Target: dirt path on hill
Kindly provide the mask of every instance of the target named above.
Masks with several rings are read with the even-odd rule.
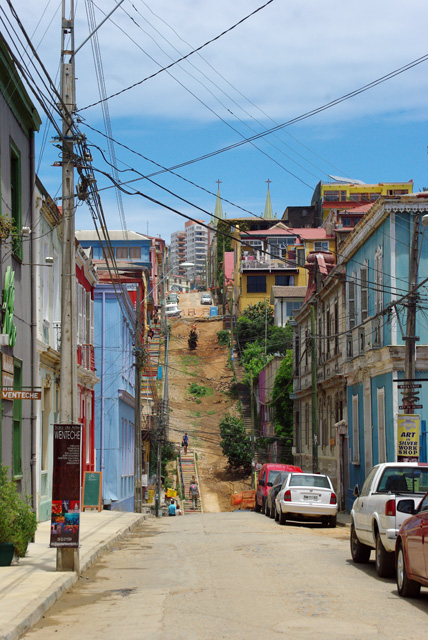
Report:
[[[197,453],[198,461],[198,469],[204,512],[233,511],[230,502],[230,482],[234,482],[235,492],[250,488],[250,478],[243,480],[241,475],[231,473],[227,468],[227,461],[222,454],[220,446],[219,422],[226,412],[238,412],[238,400],[230,394],[230,388],[233,383],[233,373],[227,365],[228,349],[219,345],[215,334],[224,327],[222,321],[211,320],[207,321],[186,318],[171,322],[171,334],[169,360],[170,431],[169,439],[180,444],[184,431],[188,433],[190,445],[189,449]],[[193,322],[197,326],[199,337],[197,350],[189,351],[187,341],[190,327]],[[189,386],[194,382],[206,388],[208,392],[205,396],[198,398],[189,393]]]

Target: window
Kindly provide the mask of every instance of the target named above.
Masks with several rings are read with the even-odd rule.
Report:
[[[247,293],[266,293],[266,276],[247,276]]]
[[[377,468],[375,466],[370,472],[367,477],[365,481],[361,490],[361,496],[366,496],[368,495],[371,488],[371,485],[374,477],[377,472]]]
[[[41,418],[42,426],[41,441],[42,439],[41,448],[41,463],[42,461],[41,470],[48,471],[48,458],[49,450],[48,446],[49,442],[49,429],[51,406],[51,388],[46,386],[43,388],[42,403],[42,411]]]
[[[129,247],[129,258],[132,259],[141,259],[141,247]]]
[[[128,259],[128,248],[126,247],[117,247],[116,250],[116,258],[119,259]]]
[[[303,248],[297,248],[296,251],[296,261],[298,266],[304,266],[305,264],[305,249]]]
[[[386,452],[386,444],[385,421],[385,392],[384,388],[377,390],[377,406],[378,428],[378,438],[379,458],[378,462],[382,463],[387,461]]]
[[[280,286],[293,286],[294,284],[294,276],[282,275],[275,275],[275,285]]]
[[[326,191],[324,194],[324,199],[327,203],[328,202],[340,201],[340,196],[341,192],[337,190],[332,190],[330,191]]]
[[[329,251],[329,245],[328,241],[315,241],[314,244],[314,251]]]
[[[361,306],[361,321],[363,322],[367,319],[368,315],[368,266],[364,264],[360,271],[360,284]]]
[[[338,302],[336,301],[334,305],[334,353],[336,356],[339,352],[339,311]]]
[[[103,259],[107,261],[112,261],[114,256],[114,249],[112,249],[109,247],[104,246],[103,245],[102,250]]]
[[[22,400],[13,400],[13,422],[12,445],[12,470],[14,478],[22,476]],[[20,361],[14,360],[14,390],[22,390],[22,364]]]
[[[358,395],[352,395],[352,433],[353,449],[353,453],[352,462],[355,464],[360,464],[359,435],[359,399]]]
[[[348,306],[348,316],[347,321],[348,325],[348,329],[352,329],[356,324],[356,311],[355,288],[355,281],[354,277],[350,277],[347,284],[348,303],[347,308]]]
[[[22,198],[21,175],[21,156],[19,151],[13,142],[11,142],[10,155],[10,170],[11,206],[11,218],[14,226],[19,233],[22,227]],[[12,249],[15,256],[22,260],[23,256],[22,237],[21,233],[20,233],[12,239]]]
[[[375,271],[374,275],[375,285],[375,290],[374,294],[375,300],[375,315],[380,314],[383,308],[383,252],[382,247],[379,246],[375,254]],[[373,341],[376,346],[382,346],[383,338],[383,334],[381,321],[381,317],[375,318],[373,329],[374,333]]]
[[[351,225],[351,219],[348,217],[344,217],[343,219],[342,217],[343,226],[348,227],[352,226]]]
[[[292,316],[294,311],[300,309],[302,303],[300,302],[295,301],[293,302],[286,302],[286,313],[287,317],[288,317]]]

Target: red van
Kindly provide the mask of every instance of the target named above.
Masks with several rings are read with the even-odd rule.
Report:
[[[258,477],[254,510],[257,512],[264,509],[264,505],[268,490],[272,486],[277,475],[280,471],[302,472],[301,468],[293,465],[276,463],[266,463],[261,468]]]

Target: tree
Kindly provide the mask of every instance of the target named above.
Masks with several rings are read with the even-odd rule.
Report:
[[[292,391],[291,383],[293,370],[293,352],[288,350],[275,377],[272,393],[272,402],[275,412],[275,435],[285,439],[284,444],[291,446],[293,439],[293,402],[289,397],[289,392]]]
[[[244,424],[240,418],[235,417],[228,413],[226,413],[219,425],[221,437],[220,445],[224,454],[227,458],[230,467],[235,469],[242,468],[247,471],[251,471],[252,453],[250,439],[246,432]]]
[[[252,342],[246,347],[242,353],[241,357],[241,361],[246,372],[244,379],[245,383],[249,384],[251,371],[253,376],[253,380],[257,380],[260,372],[269,361],[273,359],[273,355],[265,354],[264,350],[264,346],[256,342]]]

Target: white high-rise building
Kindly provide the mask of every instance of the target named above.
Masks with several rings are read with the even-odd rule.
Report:
[[[202,221],[189,221],[185,223],[186,237],[186,261],[194,264],[194,268],[189,268],[188,273],[189,277],[199,284],[205,284],[206,276],[206,264],[208,249],[208,236],[209,232]]]
[[[181,230],[171,233],[171,241],[169,258],[170,262],[170,267],[174,275],[185,275],[185,269],[180,269],[179,265],[186,261],[186,230]]]

